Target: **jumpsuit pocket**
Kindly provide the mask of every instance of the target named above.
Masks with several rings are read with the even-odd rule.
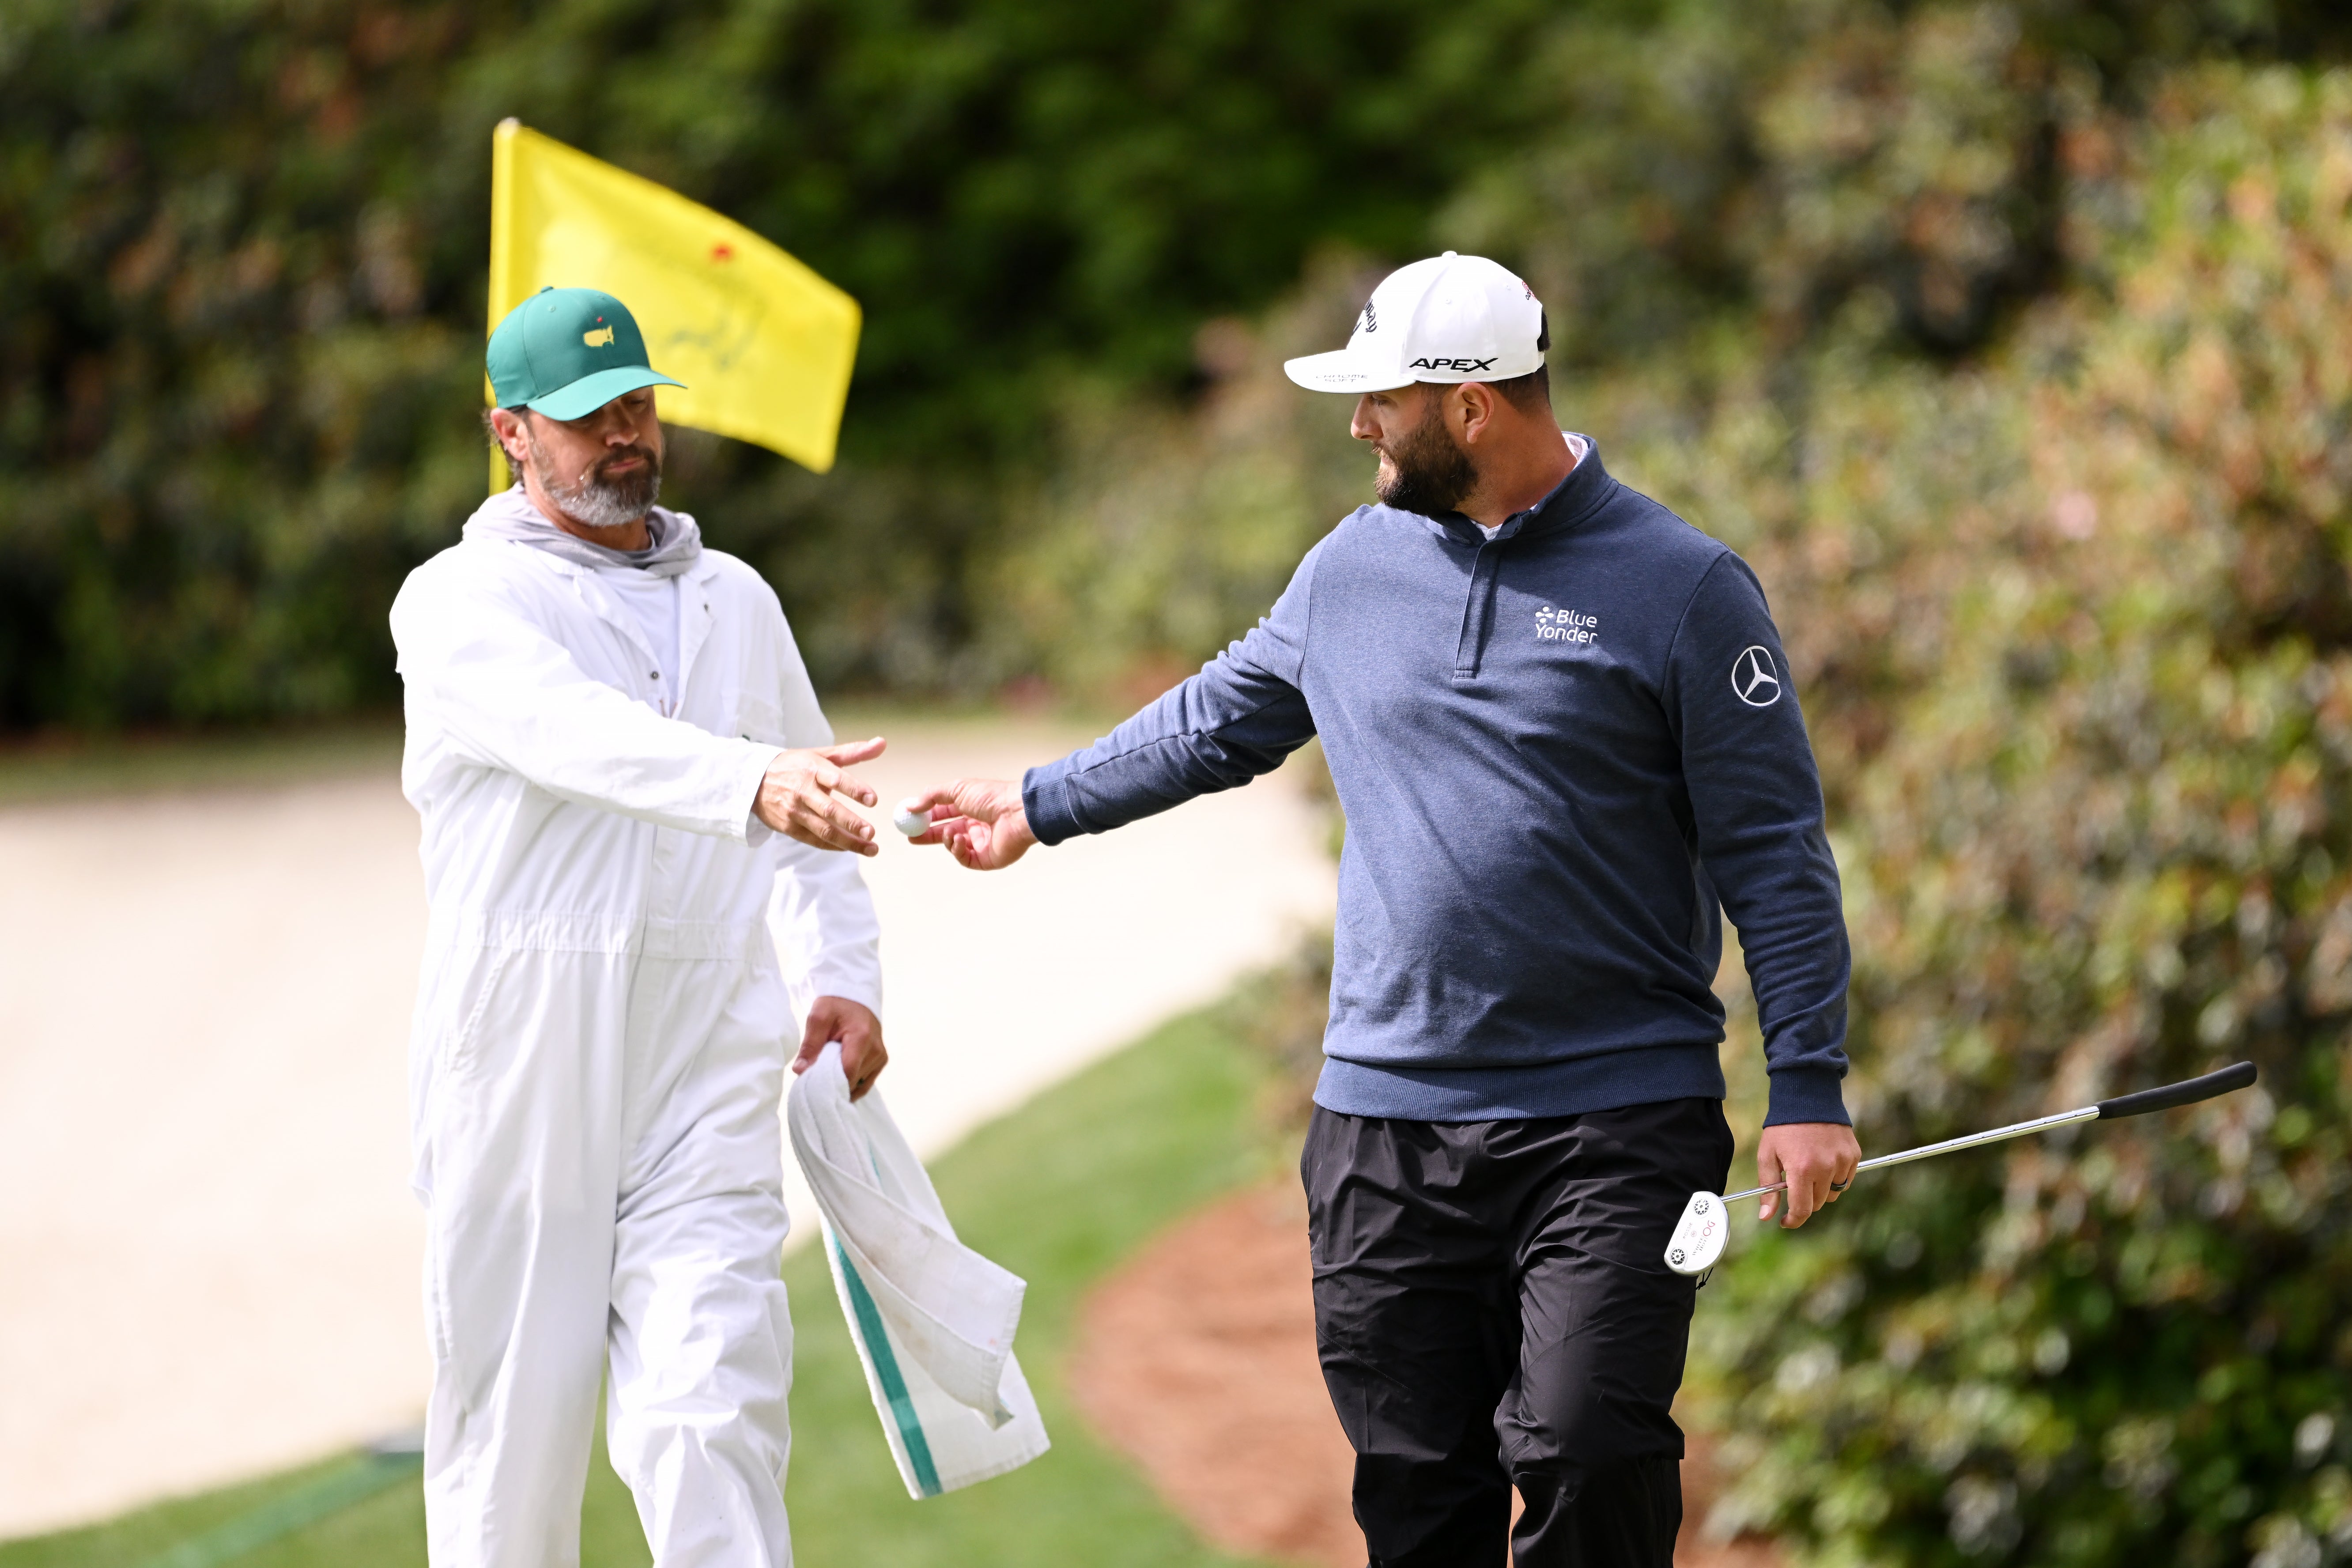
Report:
[[[447,1296],[447,1260],[444,1253],[445,1241],[436,1225],[429,1230],[426,1277],[428,1335],[436,1377],[455,1362],[455,1338]]]
[[[503,972],[512,959],[512,949],[500,949],[488,955],[480,966],[470,1000],[460,1003],[467,1009],[458,1026],[445,1037],[440,1062],[445,1071],[461,1072],[477,1058],[483,1023]]]
[[[775,703],[759,696],[746,693],[738,701],[736,731],[742,738],[760,743],[789,749],[795,743],[786,735],[782,710]]]

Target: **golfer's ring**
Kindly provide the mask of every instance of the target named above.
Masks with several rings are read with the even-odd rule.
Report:
[[[1850,1180],[1844,1183],[1830,1183],[1830,1191],[1834,1192],[1842,1192],[1847,1189],[1851,1184]]]

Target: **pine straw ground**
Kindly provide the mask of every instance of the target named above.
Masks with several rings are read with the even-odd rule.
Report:
[[[1096,1289],[1082,1307],[1069,1373],[1072,1399],[1092,1427],[1139,1463],[1165,1500],[1212,1544],[1228,1552],[1328,1568],[1360,1568],[1365,1553],[1348,1501],[1351,1456],[1326,1396],[1316,1358],[1302,1200],[1293,1181],[1278,1180],[1226,1196],[1179,1223]],[[1684,1468],[1686,1521],[1675,1556],[1678,1568],[1778,1568],[1783,1559],[1765,1542],[1700,1540],[1713,1489],[1703,1439],[1695,1438]]]

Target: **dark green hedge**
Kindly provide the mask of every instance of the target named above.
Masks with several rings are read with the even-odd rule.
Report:
[[[765,232],[861,298],[867,321],[839,475],[817,484],[766,455],[705,443],[684,453],[675,493],[776,577],[826,679],[937,686],[971,627],[961,563],[998,521],[1002,474],[1036,462],[1050,386],[1075,371],[1175,385],[1204,314],[1257,304],[1295,279],[1301,253],[1326,237],[1395,251],[1418,244],[1429,204],[1529,123],[1517,62],[1540,8],[1511,0],[1462,9],[1372,0],[1292,7],[1200,0],[1108,7],[1066,0],[769,5],[740,0],[362,6],[285,0],[23,0],[0,19],[0,478],[10,501],[0,512],[0,727],[257,719],[383,703],[395,696],[383,614],[404,569],[450,538],[480,486],[477,403],[490,127],[509,114],[715,205]]]
[[[1859,290],[1885,289],[1915,347],[1965,354],[2056,279],[2054,125],[2068,93],[2130,97],[2151,67],[2210,52],[2307,55],[2342,42],[2338,8],[2307,0],[2052,0],[1956,7],[1722,0],[1321,0],[1307,6],[1195,0],[1107,6],[1069,0],[602,0],[362,5],[322,0],[16,0],[0,19],[0,727],[249,721],[386,704],[394,695],[382,614],[403,571],[449,538],[479,484],[471,412],[480,331],[489,128],[509,114],[734,213],[855,292],[868,314],[840,469],[821,482],[755,450],[688,441],[671,493],[777,582],[825,685],[978,690],[1026,672],[1069,677],[1007,609],[1001,564],[1040,491],[1070,467],[1069,421],[1142,421],[1213,379],[1202,323],[1263,308],[1295,285],[1318,246],[1395,259],[1446,243],[1483,245],[1548,279],[1568,363],[1689,362],[1696,322],[1800,342]],[[1769,110],[1804,75],[1925,105],[1895,136],[1814,135]],[[1888,42],[1934,13],[1996,37],[1995,65],[1889,77]],[[1093,658],[1153,664],[1171,649],[1119,647]]]
[[[509,112],[737,212],[861,295],[871,323],[841,470],[821,479],[725,442],[681,437],[677,491],[777,583],[824,683],[981,689],[1025,673],[1110,690],[1163,680],[1244,626],[1367,479],[1339,405],[1289,389],[1277,363],[1340,332],[1385,259],[1451,244],[1519,265],[1553,306],[1556,401],[1623,475],[1748,553],[1774,598],[1820,753],[1855,942],[1853,1108],[1880,1150],[2253,1058],[2263,1089],[2193,1111],[1915,1169],[1873,1183],[1799,1237],[1750,1237],[1704,1296],[1695,1382],[1739,1477],[1718,1524],[1768,1529],[1815,1563],[2322,1567],[2352,1552],[2352,75],[2330,68],[2352,26],[2337,5],[1800,0],[1421,5],[651,4],[381,8],[34,2],[0,16],[0,727],[270,718],[389,700],[383,609],[406,565],[447,541],[481,484],[475,403],[488,127]]]
[[[1867,1149],[1883,1152],[2254,1059],[2263,1086],[2222,1102],[1876,1175],[1797,1237],[1748,1229],[1701,1299],[1691,1393],[1738,1479],[1714,1524],[1774,1534],[1804,1563],[2314,1568],[2352,1556],[2352,71],[2183,67],[2111,101],[2074,71],[2042,73],[2030,38],[1989,7],[1922,7],[1898,25],[1880,16],[1800,56],[1747,102],[1754,144],[1774,154],[1751,181],[1754,303],[1693,319],[1668,354],[1612,353],[1580,323],[1555,382],[1560,416],[1599,438],[1612,471],[1743,551],[1772,596],[1822,765],[1855,951],[1850,1102]],[[1196,411],[1149,426],[1073,425],[1069,463],[999,580],[1050,664],[1114,680],[1119,647],[1199,656],[1247,619],[1365,476],[1332,411],[1287,389],[1279,358],[1342,327],[1364,281],[1340,267],[1216,347],[1227,371]],[[1454,216],[1516,226],[1546,297],[1658,287],[1593,262],[1609,240],[1573,202]],[[1932,311],[1999,298],[2038,220],[2053,282],[1988,306],[1964,351]],[[1507,191],[1601,186],[1612,165],[1541,149]],[[1726,1056],[1760,1110],[1752,1012]],[[1690,73],[1693,49],[1617,56],[1626,72]],[[2038,156],[2050,163],[2048,208],[2003,196]],[[1999,115],[1984,82],[2043,81]],[[1774,279],[1835,274],[1841,285],[1780,291]]]

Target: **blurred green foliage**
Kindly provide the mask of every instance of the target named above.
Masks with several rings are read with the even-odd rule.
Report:
[[[2352,1556],[2352,72],[2211,64],[2169,71],[2120,105],[2078,77],[2051,87],[2052,287],[1987,311],[1957,357],[1928,306],[2000,291],[1918,281],[1962,261],[1881,252],[1838,294],[1780,289],[1776,260],[1750,279],[1748,331],[1694,317],[1675,356],[1620,356],[1590,342],[1555,395],[1564,421],[1598,435],[1614,469],[1745,552],[1774,597],[1822,765],[1856,951],[1850,1102],[1870,1148],[1884,1152],[2254,1059],[2263,1087],[2210,1105],[1876,1176],[1801,1236],[1748,1233],[1701,1299],[1693,1393],[1738,1480],[1713,1528],[1769,1534],[1816,1564],[2324,1564]],[[1039,564],[1091,541],[1104,596],[1064,600],[1054,635],[1082,642],[1094,624],[1178,638],[1184,625],[1129,592],[1257,497],[1339,491],[1326,450],[1281,416],[1279,361],[1297,320],[1344,322],[1360,280],[1339,277],[1260,320],[1181,437],[1195,456],[1165,472],[1116,459],[1034,546]],[[1848,175],[1881,184],[1920,95],[1895,94],[1875,120],[1811,61],[1767,101],[1795,146],[1844,126]],[[1923,9],[1871,43],[1895,79],[2000,77],[2026,35],[1990,27],[1987,10]],[[1937,213],[2000,160],[1922,158],[1908,182]],[[1735,1056],[1754,1058],[1752,1009],[1736,1006]],[[1529,253],[1552,243],[1529,207]]]
[[[2205,70],[2171,79],[2132,127],[2091,115],[2067,126],[2057,151],[2072,190],[2061,234],[2082,287],[2022,322],[2012,342],[1966,374],[1932,378],[1831,353],[1816,368],[1789,485],[1748,484],[1747,542],[1792,631],[1832,779],[1857,956],[1854,1110],[1876,1147],[1900,1147],[2252,1058],[2263,1087],[2196,1110],[1893,1174],[1822,1237],[1774,1245],[1721,1278],[1701,1318],[1729,1454],[1746,1473],[1721,1521],[1791,1531],[1822,1562],[2318,1564],[2352,1555],[2352,622],[2345,569],[2352,444],[2352,75]],[[1717,486],[1771,448],[1772,402],[1729,401],[1706,436],[1643,455],[1709,451]]]
[[[1262,493],[1181,548],[1146,551],[1094,627],[1039,616],[1042,604],[1090,594],[1084,554],[1061,558],[1037,512],[1068,510],[1122,450],[1177,479],[1206,455],[1152,438],[1226,374],[1235,344],[1221,316],[1253,318],[1355,267],[1451,244],[1491,249],[1545,280],[1567,364],[1691,361],[1706,331],[1800,341],[1858,291],[1886,290],[1913,343],[1963,353],[2056,278],[2054,138],[2071,92],[2132,100],[2166,65],[2216,54],[2302,57],[2341,47],[2352,25],[2322,0],[2021,0],[2011,5],[1877,5],[1856,0],[1326,1],[1304,7],[1188,0],[1108,8],[1066,0],[16,0],[0,21],[0,474],[12,503],[0,512],[0,730],[255,721],[387,706],[396,694],[382,613],[404,570],[453,538],[483,468],[476,425],[490,127],[509,114],[740,216],[858,295],[867,319],[839,468],[820,479],[756,449],[685,434],[668,492],[777,584],[823,686],[977,694],[1037,674],[1065,687],[1155,676],[1217,637],[1354,484]],[[1295,319],[1319,343],[1329,310]]]
[[[11,501],[0,513],[0,728],[275,718],[386,703],[397,694],[383,615],[405,569],[453,538],[481,485],[479,395],[490,128],[507,114],[667,184],[755,226],[862,299],[867,319],[840,469],[821,482],[767,455],[708,439],[682,442],[671,493],[778,583],[822,679],[922,689],[950,684],[976,634],[967,563],[1001,526],[1004,476],[1037,469],[1051,390],[1073,374],[1177,386],[1203,314],[1262,303],[1295,279],[1301,253],[1324,237],[1399,251],[1418,244],[1430,204],[1531,122],[1514,64],[1542,7],[1525,0],[1450,9],[1385,0],[1280,7],[1199,0],[1108,8],[1069,1],[576,0],[570,4],[358,5],[310,0],[15,0],[0,19],[0,475]]]
[[[2194,5],[2128,0],[1885,5],[1850,0],[1664,1],[1559,7],[1517,64],[1540,129],[1486,158],[1433,210],[1423,252],[1446,247],[1500,257],[1528,276],[1549,305],[1556,405],[1604,438],[1667,428],[1685,438],[1734,405],[1802,426],[1815,365],[1825,354],[1863,355],[1932,374],[1960,370],[2007,342],[2033,306],[2084,282],[2064,235],[2088,200],[2058,155],[2070,126],[2140,123],[2170,73],[2211,58],[2336,58],[2352,43],[2352,15],[2327,5]],[[1330,244],[1310,253],[1297,286],[1265,310],[1206,321],[1194,339],[1200,384],[1185,398],[1107,397],[1097,385],[1070,385],[1055,406],[1051,454],[979,574],[980,647],[1000,669],[1044,671],[1064,686],[1148,688],[1209,654],[1272,601],[1305,548],[1366,495],[1370,468],[1335,399],[1303,397],[1278,376],[1280,359],[1342,341],[1357,306],[1395,256]],[[1735,479],[1785,488],[1785,464],[1768,459]]]
[[[1446,245],[1520,267],[1551,305],[1556,404],[1622,475],[1747,552],[1773,596],[1820,752],[1856,947],[1852,1103],[1870,1144],[1887,1150],[2253,1058],[2263,1087],[2210,1106],[1887,1174],[1801,1236],[1749,1235],[1702,1298],[1695,1385],[1738,1475],[1716,1526],[1768,1531],[1815,1563],[2324,1565],[2352,1548],[2352,77],[2336,69],[2352,22],[2337,5],[1657,0],[1559,6],[1229,5],[602,4],[360,11],[321,5],[31,4],[0,19],[0,254],[14,313],[2,329],[0,724],[226,719],[331,710],[392,694],[381,609],[405,565],[449,539],[479,483],[477,356],[487,130],[509,112],[741,216],[861,295],[870,321],[842,468],[821,480],[736,446],[681,436],[677,493],[776,582],[824,679],[951,690],[1040,673],[1066,689],[1149,690],[1245,626],[1370,478],[1338,403],[1289,389],[1279,359],[1334,342],[1386,263]]]

